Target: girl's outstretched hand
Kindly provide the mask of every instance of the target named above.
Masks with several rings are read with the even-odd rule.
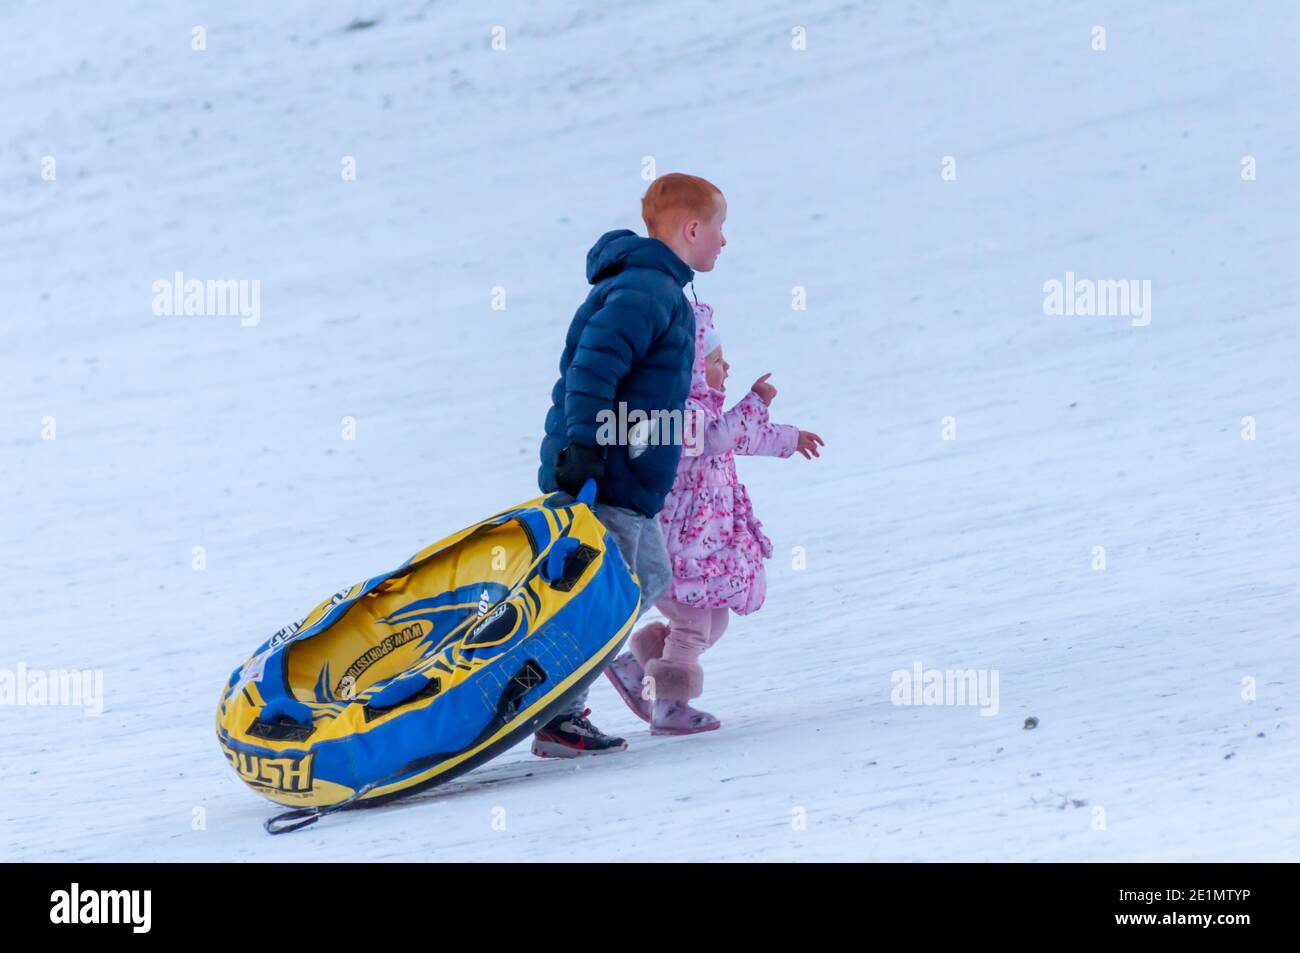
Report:
[[[817,434],[800,430],[798,440],[797,451],[803,455],[806,459],[810,459],[821,456],[817,450],[818,445],[824,446],[824,441]]]
[[[771,376],[770,372],[763,375],[752,385],[751,390],[757,394],[766,405],[770,405],[777,393],[777,389],[766,381]]]

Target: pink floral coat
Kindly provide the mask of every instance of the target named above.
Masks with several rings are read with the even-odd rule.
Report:
[[[696,354],[686,412],[702,424],[692,435],[688,429],[678,471],[659,517],[663,528],[673,576],[667,595],[676,601],[697,608],[727,607],[744,616],[762,607],[766,588],[763,560],[772,556],[772,545],[753,512],[747,491],[737,478],[734,454],[788,457],[795,452],[798,440],[797,427],[769,423],[767,407],[753,390],[724,412],[724,392],[708,387],[704,373],[703,335],[713,324],[713,310],[708,304],[695,304]]]

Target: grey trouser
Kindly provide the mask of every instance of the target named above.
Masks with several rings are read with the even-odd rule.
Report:
[[[596,502],[593,510],[613,537],[627,563],[639,578],[641,587],[641,601],[638,619],[653,606],[656,601],[667,589],[671,580],[671,570],[666,546],[658,517],[646,517],[633,510]],[[569,705],[569,714],[580,714],[586,706],[587,690],[584,689]]]

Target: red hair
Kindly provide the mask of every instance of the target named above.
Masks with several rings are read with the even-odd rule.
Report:
[[[683,222],[693,219],[709,221],[716,215],[723,198],[721,191],[707,179],[683,173],[669,173],[655,178],[642,198],[642,214],[650,237],[660,238],[670,234]]]

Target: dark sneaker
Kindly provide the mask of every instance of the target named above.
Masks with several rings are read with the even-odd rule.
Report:
[[[571,713],[557,717],[535,734],[532,750],[533,755],[546,758],[572,758],[581,756],[605,754],[627,749],[625,739],[604,734],[587,719],[591,709],[585,709],[581,715]]]

